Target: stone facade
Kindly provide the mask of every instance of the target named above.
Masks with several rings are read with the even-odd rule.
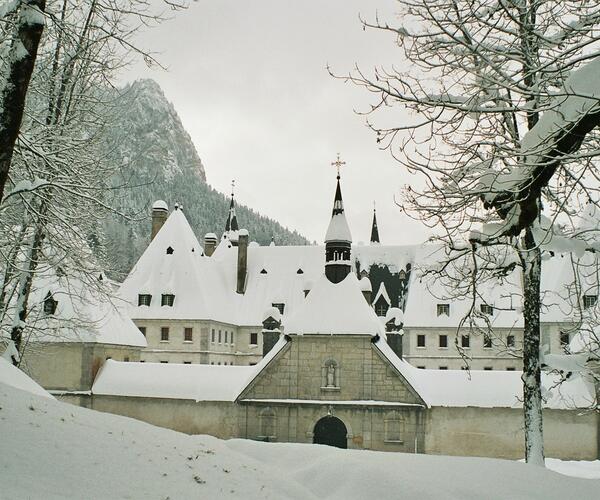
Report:
[[[220,365],[249,365],[256,364],[262,357],[262,340],[261,327],[242,327],[214,321],[170,319],[166,320],[152,319],[141,320],[134,321],[146,337],[149,346],[142,351],[141,360],[145,362],[194,363]],[[168,329],[168,338],[164,341],[162,333],[164,327]],[[192,329],[188,333],[192,340],[186,340],[186,329]],[[251,342],[255,337],[256,343]]]

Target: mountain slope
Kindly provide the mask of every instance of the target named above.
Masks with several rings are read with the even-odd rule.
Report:
[[[115,190],[116,199],[111,202],[131,220],[125,221],[115,215],[105,225],[108,259],[114,266],[118,277],[128,272],[148,243],[150,228],[150,207],[155,200],[164,199],[172,208],[175,203],[183,204],[186,215],[201,242],[206,232],[215,232],[219,235],[223,231],[228,209],[228,199],[207,184],[204,167],[189,135],[185,130],[172,104],[168,102],[158,84],[151,80],[139,80],[119,91],[118,102],[119,115],[114,125],[108,132],[109,137],[107,154],[114,165],[121,166],[113,181],[115,187],[126,185],[127,189]],[[259,214],[246,206],[238,206],[237,213],[240,226],[249,229],[251,239],[263,245],[270,243],[272,236],[278,244],[308,244],[307,240],[296,232],[288,230],[275,221]]]

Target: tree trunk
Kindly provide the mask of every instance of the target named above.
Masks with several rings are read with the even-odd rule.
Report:
[[[544,466],[543,422],[542,417],[541,377],[540,348],[540,290],[541,268],[541,252],[534,239],[530,227],[525,232],[519,252],[519,256],[523,267],[523,281],[524,303],[523,315],[524,320],[523,361],[523,400],[525,435],[525,458],[527,463]]]
[[[16,22],[16,36],[12,43],[6,64],[6,82],[0,90],[0,202],[3,198],[5,186],[7,181],[15,144],[20,130],[28,87],[37,55],[38,48],[44,25],[44,14],[46,0],[22,0]]]

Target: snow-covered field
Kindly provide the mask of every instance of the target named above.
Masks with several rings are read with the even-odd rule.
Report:
[[[146,424],[135,420],[75,407],[0,383],[0,498],[5,499],[184,499],[188,498],[299,499],[327,498],[333,499],[396,498],[443,499],[548,499],[557,498],[597,499],[600,491],[600,466],[598,462],[580,464],[550,460],[549,466],[568,474],[582,475],[596,479],[580,479],[511,461],[344,450],[315,445],[259,443],[245,440],[224,441],[208,436],[190,436]]]

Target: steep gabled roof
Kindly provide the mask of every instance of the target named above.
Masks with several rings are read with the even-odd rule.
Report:
[[[302,305],[292,316],[284,320],[284,326],[286,334],[326,334],[330,335],[341,334],[359,334],[375,336],[383,333],[382,325],[372,308],[368,305],[361,291],[359,282],[354,273],[350,273],[341,283],[333,284],[323,274],[313,287]]]

